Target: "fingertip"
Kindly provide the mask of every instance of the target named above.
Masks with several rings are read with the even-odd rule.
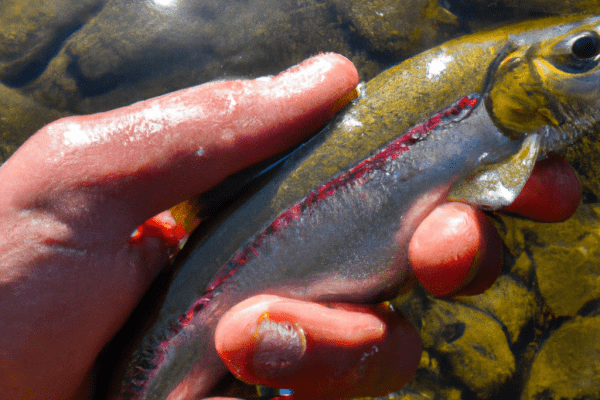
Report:
[[[551,155],[545,159],[537,162],[531,175],[521,192],[512,204],[503,211],[511,212],[538,222],[561,222],[569,218],[576,210],[580,202],[581,194],[581,186],[574,171],[566,160],[558,155]]]
[[[240,379],[247,382],[252,382],[254,377],[251,366],[256,347],[256,336],[260,317],[265,313],[271,303],[280,300],[276,297],[267,295],[259,295],[246,300],[238,304],[228,311],[220,320],[215,331],[214,339],[217,352],[228,368],[233,373]]]
[[[386,394],[401,387],[412,378],[418,366],[422,349],[420,338],[416,329],[387,306],[339,305],[326,306],[314,303],[264,296],[258,296],[239,304],[222,318],[215,334],[217,350],[233,373],[246,382],[290,389],[294,390],[294,399],[331,399]]]
[[[308,133],[315,131],[324,125],[340,110],[352,101],[358,94],[356,88],[359,82],[359,76],[356,67],[345,57],[335,53],[321,53],[306,60],[274,77],[272,83],[273,87],[285,97],[285,107],[281,112],[287,114],[287,126],[285,136],[289,137],[298,136],[304,139]],[[275,94],[276,101],[280,101]]]
[[[316,56],[331,63],[331,68],[326,76],[329,79],[338,81],[339,89],[336,90],[337,96],[326,116],[330,119],[336,113],[346,106],[353,100],[358,97],[358,89],[356,88],[359,82],[359,75],[357,69],[351,61],[342,55],[334,53],[322,53]]]
[[[383,322],[385,329],[376,337],[357,342],[353,345],[342,348],[334,346],[326,352],[330,339],[322,342],[324,348],[315,353],[313,359],[307,365],[311,372],[305,371],[304,379],[290,386],[294,391],[294,400],[311,399],[340,399],[373,396],[383,396],[401,388],[412,379],[420,362],[422,350],[422,343],[418,332],[409,322],[385,304],[371,307],[362,306],[362,311],[356,310],[345,316],[339,315],[340,319],[345,319],[350,326],[352,319],[365,314],[372,314]]]
[[[295,87],[304,84],[306,89],[313,87],[320,87],[325,82],[329,84],[336,97],[333,104],[339,104],[339,100],[344,94],[353,93],[355,88],[359,82],[359,77],[357,69],[349,59],[339,54],[330,52],[318,54],[284,71],[276,77],[277,83],[284,86],[291,85]],[[346,100],[341,108],[350,102],[352,98]],[[328,92],[324,92],[322,96],[329,96]]]
[[[482,246],[478,255],[478,259],[474,261],[472,266],[475,271],[472,281],[468,281],[454,292],[450,294],[451,296],[460,295],[467,296],[480,294],[492,286],[500,274],[502,268],[503,252],[503,246],[502,241],[495,227],[488,221],[486,215],[480,212],[481,218],[480,225],[482,241]]]
[[[433,295],[439,297],[449,297],[467,290],[471,292],[481,292],[491,285],[498,275],[502,264],[502,246],[497,232],[481,211],[462,203],[446,203],[435,209],[421,224],[413,236],[409,245],[409,259],[414,273],[421,285]]]

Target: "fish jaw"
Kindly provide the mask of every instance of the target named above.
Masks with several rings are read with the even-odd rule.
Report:
[[[573,143],[580,136],[594,133],[600,121],[600,15],[564,26],[558,34],[541,38],[516,38],[505,45],[505,55],[496,70],[491,73],[489,85],[489,95],[486,99],[486,106],[496,125],[509,136],[519,138],[529,134],[538,134],[541,138],[540,155],[544,156],[550,152],[558,151]]]

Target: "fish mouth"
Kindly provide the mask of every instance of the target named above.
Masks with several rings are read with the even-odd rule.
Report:
[[[540,148],[540,155],[541,159],[547,157],[548,153],[560,151],[576,142],[581,137],[597,131],[600,127],[600,109],[596,109],[590,107],[584,112],[577,110],[574,107],[566,113],[565,121],[559,126],[555,126],[547,125],[534,132],[539,135],[541,139]]]

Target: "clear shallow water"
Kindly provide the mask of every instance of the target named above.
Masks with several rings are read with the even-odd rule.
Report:
[[[248,2],[188,1],[46,1],[41,8],[33,2],[4,1],[0,24],[15,35],[0,34],[0,162],[5,160],[30,134],[59,116],[105,110],[214,79],[256,76],[276,73],[317,52],[334,51],[350,57],[360,70],[362,79],[367,80],[391,65],[458,35],[537,16],[578,11],[589,6],[584,2],[572,4],[566,10],[561,2],[505,2],[506,6],[489,6],[486,2],[450,1],[441,5],[419,0],[400,2],[369,2],[336,0],[299,2],[293,1],[257,0]],[[397,398],[474,398],[478,399],[588,397],[600,396],[594,371],[600,336],[597,301],[599,297],[598,198],[597,142],[569,151],[568,155],[579,171],[584,187],[584,204],[573,219],[562,225],[542,225],[503,217],[500,226],[507,246],[504,274],[489,291],[478,297],[453,301],[435,300],[418,291],[399,301],[399,306],[420,325],[425,341],[425,351],[417,377]],[[539,386],[543,376],[548,386]]]

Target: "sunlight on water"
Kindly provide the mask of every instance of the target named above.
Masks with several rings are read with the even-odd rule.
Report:
[[[153,1],[156,5],[166,7],[173,6],[176,2],[176,0],[153,0]]]

